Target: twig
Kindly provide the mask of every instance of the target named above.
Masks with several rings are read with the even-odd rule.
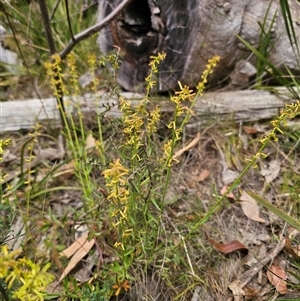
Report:
[[[248,283],[255,275],[281,252],[285,245],[285,238],[283,237],[282,236],[275,248],[269,253],[261,260],[254,265],[251,269],[246,272],[239,278],[240,286],[242,288],[244,288]]]
[[[183,243],[184,248],[185,252],[185,253],[187,257],[188,262],[193,276],[195,276],[195,273],[193,267],[192,262],[190,258],[186,244],[184,238],[180,233],[179,236],[180,238]]]
[[[125,0],[120,4],[105,18],[99,23],[90,27],[76,35],[70,40],[68,44],[59,54],[59,55],[62,60],[67,56],[77,43],[90,36],[98,32],[118,17],[123,11],[132,1],[133,0]]]

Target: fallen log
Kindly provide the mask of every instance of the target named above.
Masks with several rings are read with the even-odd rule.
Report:
[[[123,61],[119,71],[118,80],[122,87],[129,91],[142,91],[145,77],[149,74],[149,56],[162,51],[166,52],[166,59],[158,66],[157,91],[163,91],[176,89],[178,81],[191,87],[197,84],[208,60],[214,55],[218,55],[222,58],[211,77],[210,82],[219,82],[229,75],[240,61],[248,61],[256,67],[256,59],[238,37],[244,38],[253,48],[257,49],[260,45],[264,45],[263,54],[270,63],[288,73],[286,68],[293,72],[299,72],[300,57],[296,44],[300,42],[299,20],[300,6],[296,0],[288,1],[291,20],[291,24],[294,28],[295,36],[292,36],[293,29],[289,28],[288,35],[281,5],[279,0],[174,0],[133,0],[121,15],[101,31],[98,40],[99,46],[103,54],[112,51],[117,45],[123,55]],[[99,2],[98,22],[100,22],[115,9],[122,0],[105,0]],[[291,43],[290,36],[296,39]]]
[[[277,90],[278,94],[260,90],[250,90],[219,92],[208,92],[197,99],[194,109],[194,115],[187,126],[196,126],[201,128],[215,121],[225,122],[223,121],[247,122],[274,118],[285,105],[295,101],[287,89],[282,88]],[[45,99],[33,99],[5,102],[0,102],[0,134],[11,131],[23,129],[31,130],[38,122],[45,126],[55,128],[61,126],[60,117],[55,98],[49,98]],[[118,108],[118,99],[103,92],[99,92],[96,94],[86,94],[82,96],[65,98],[67,113],[75,113],[78,108],[84,113],[92,113],[100,114],[106,111],[106,115],[114,118],[118,118],[122,115]],[[174,111],[174,105],[166,98],[151,98],[150,106],[160,105],[162,113],[166,113],[171,115]],[[127,99],[134,105],[138,104],[143,97],[142,95],[129,92],[125,92],[121,95]],[[107,112],[107,105],[111,108]]]

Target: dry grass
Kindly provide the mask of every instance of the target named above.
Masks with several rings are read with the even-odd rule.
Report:
[[[288,129],[278,142],[271,142],[267,148],[268,158],[259,161],[257,167],[250,170],[233,192],[233,197],[227,198],[215,214],[202,226],[196,229],[194,227],[216,201],[228,177],[228,170],[240,174],[246,163],[245,158],[259,149],[259,133],[251,134],[246,133],[243,128],[228,125],[222,129],[216,125],[203,131],[198,144],[183,154],[179,163],[173,166],[171,180],[166,199],[166,205],[163,213],[161,231],[157,239],[157,244],[162,245],[147,258],[143,256],[136,259],[129,270],[132,287],[128,294],[124,294],[121,300],[142,300],[148,295],[148,300],[192,300],[195,289],[200,288],[198,300],[229,300],[231,295],[228,285],[248,270],[249,258],[261,258],[273,248],[282,231],[286,236],[292,229],[262,207],[260,215],[268,221],[264,224],[256,222],[246,217],[240,205],[240,196],[244,190],[251,190],[262,194],[280,208],[294,216],[298,217],[298,164],[297,131],[293,128]],[[58,257],[58,251],[72,243],[75,232],[74,225],[87,221],[82,210],[82,194],[78,190],[71,165],[67,174],[62,170],[68,166],[67,161],[56,158],[51,161],[48,157],[44,157],[35,168],[36,174],[23,174],[24,181],[33,176],[32,193],[38,197],[25,201],[29,186],[24,183],[15,189],[10,198],[11,207],[2,210],[3,225],[10,224],[13,229],[18,215],[26,216],[27,224],[26,238],[23,242],[24,254],[40,262],[51,261],[54,268],[53,272],[59,275],[68,262]],[[0,164],[3,173],[19,170],[23,155],[21,145],[30,140],[30,136],[10,135],[11,145],[6,149],[14,158]],[[271,300],[277,294],[266,278],[266,267],[249,282],[249,286],[258,292],[250,300]],[[225,243],[236,239],[248,246],[248,255],[237,252],[225,256],[214,249],[205,237],[204,232],[216,241]],[[108,228],[106,234],[97,240],[102,249],[106,262],[111,262],[114,257],[110,240],[111,233]],[[280,164],[280,172],[270,183],[266,183],[266,177],[261,175],[261,170],[274,160]],[[284,266],[285,270],[297,274],[298,269],[292,257],[286,253],[282,253],[274,260]],[[36,148],[43,149],[58,148],[57,140],[51,137],[42,134]],[[99,187],[104,184],[99,172],[96,168],[91,175]],[[290,291],[297,292],[298,279],[290,274]],[[95,198],[99,199],[97,211],[105,206],[99,194],[95,191]],[[98,216],[98,220],[90,221],[91,224],[103,225],[103,217]],[[196,133],[185,133],[186,140],[193,138]],[[63,171],[58,177],[53,175],[59,170]],[[49,252],[43,253],[43,247],[47,246]],[[11,217],[12,221],[5,220],[5,216]],[[94,264],[97,270],[99,258]],[[14,207],[13,216],[9,213]],[[264,130],[268,130],[269,126],[265,125]],[[7,241],[4,234],[2,240]],[[60,168],[55,170],[61,164]]]

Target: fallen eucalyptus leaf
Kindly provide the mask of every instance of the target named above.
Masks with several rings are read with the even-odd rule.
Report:
[[[248,194],[244,191],[241,196],[240,199],[241,203],[241,207],[245,215],[251,220],[263,223],[267,223],[268,222],[264,219],[260,217],[260,210],[258,205],[255,199]]]
[[[281,266],[274,264],[272,266],[268,268],[267,272],[267,276],[270,282],[276,289],[279,294],[286,294],[287,292],[287,285],[286,281],[287,277],[285,272],[283,268]]]
[[[226,255],[235,251],[239,251],[248,250],[246,246],[237,240],[234,240],[227,243],[219,243],[209,237],[207,233],[205,233],[205,235],[207,239],[213,246],[216,250]]]

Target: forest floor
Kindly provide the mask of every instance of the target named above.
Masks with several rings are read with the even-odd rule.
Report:
[[[282,122],[273,139],[269,139],[275,126],[269,120],[252,123],[217,122],[219,116],[212,116],[212,123],[205,128],[183,128],[183,133],[173,131],[177,123],[166,126],[175,116],[162,116],[156,133],[147,135],[148,128],[138,129],[130,136],[125,130],[139,120],[134,118],[113,120],[101,115],[83,116],[79,113],[69,129],[59,129],[37,124],[31,131],[10,132],[0,136],[0,299],[7,301],[32,301],[35,292],[43,292],[37,300],[74,301],[185,301],[300,300],[300,226],[299,222],[300,182],[300,125],[298,117]],[[27,62],[17,73],[8,74],[6,69],[2,68],[0,99],[6,101],[16,99],[35,98],[40,99],[53,94],[53,81],[49,80],[45,73],[58,72],[51,80],[60,78],[71,96],[80,90],[75,79],[88,70],[95,74],[96,67],[108,61],[98,54],[96,36],[77,45],[74,51],[76,61],[64,67],[46,64],[49,55],[48,44],[41,28],[41,13],[35,1],[24,1],[24,5],[13,5],[8,1],[3,19],[7,19],[5,26],[20,35],[21,49],[10,33],[2,44]],[[65,2],[49,1],[49,7],[53,7],[52,24],[58,50],[71,40]],[[70,6],[70,15],[74,17],[71,28],[75,34],[96,23],[96,6],[90,13],[86,11],[86,0]],[[87,89],[92,93],[104,87],[115,93],[116,66],[109,77],[104,71]],[[170,140],[174,142],[170,161],[163,161]],[[261,75],[270,64],[266,59],[260,58]],[[135,142],[133,149],[128,149],[126,142],[131,136]],[[298,80],[292,77],[287,87],[298,86]],[[23,289],[23,300],[13,294]],[[262,202],[273,205],[273,211],[266,209]],[[145,115],[143,120],[152,120],[154,115]],[[116,65],[119,61],[118,56],[112,56]],[[178,133],[183,137],[176,142]],[[266,50],[269,44],[260,45]]]
[[[211,215],[206,215],[240,174],[261,146],[261,138],[273,127],[268,122],[248,125],[214,124],[198,132],[184,130],[183,141],[176,149],[179,162],[173,165],[161,221],[164,234],[158,240],[169,239],[163,243],[167,254],[172,244],[174,255],[166,254],[163,262],[150,253],[145,266],[141,260],[134,260],[130,268],[130,289],[114,298],[120,300],[189,300],[193,301],[208,300],[276,300],[281,297],[285,300],[300,299],[299,252],[300,233],[273,213],[262,207],[247,193],[251,190],[294,218],[299,219],[300,180],[299,125],[287,126],[285,133],[276,141],[271,141],[264,150],[265,158],[259,157],[254,167],[247,172]],[[10,140],[10,144],[6,147],[1,165],[2,174],[5,174],[2,193],[2,240],[14,250],[22,247],[24,256],[29,256],[39,262],[51,262],[56,279],[49,292],[64,295],[65,285],[62,281],[64,273],[72,275],[79,285],[83,285],[101,273],[102,265],[108,265],[117,260],[108,236],[100,237],[94,245],[73,262],[61,258],[59,251],[70,246],[74,248],[74,241],[87,233],[86,221],[82,217],[84,197],[76,179],[74,163],[63,150],[59,135],[41,130],[35,137],[32,133],[11,133],[0,138]],[[92,171],[91,176],[98,186],[98,190],[94,192],[95,198],[102,199],[99,195],[103,184],[102,172]],[[156,141],[156,147],[161,149],[165,134],[163,128],[159,131],[161,139]],[[69,299],[57,298],[59,300],[86,300],[66,294]],[[114,129],[109,129],[103,135],[112,136]],[[95,147],[95,140],[90,139],[89,148]],[[33,150],[27,146],[35,139]],[[206,216],[210,217],[204,222],[198,223]],[[4,206],[10,203],[10,209]]]

